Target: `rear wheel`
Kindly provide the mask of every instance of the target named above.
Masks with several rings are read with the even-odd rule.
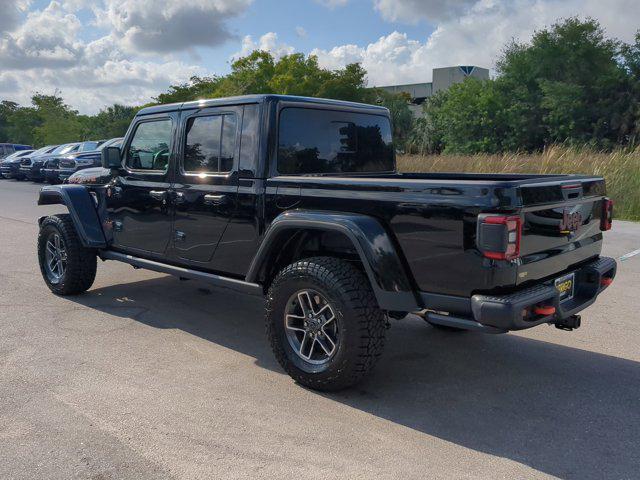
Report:
[[[83,247],[72,220],[68,214],[61,214],[48,217],[42,221],[38,240],[38,255],[41,273],[49,289],[57,295],[74,295],[82,293],[90,288],[94,281],[97,267],[97,257],[94,250]]]
[[[348,262],[330,257],[315,257],[293,263],[279,273],[269,289],[266,318],[267,334],[278,362],[293,379],[305,386],[319,390],[337,390],[351,386],[363,379],[373,367],[383,350],[386,330],[386,318],[384,312],[378,308],[376,300],[367,278],[355,267]]]

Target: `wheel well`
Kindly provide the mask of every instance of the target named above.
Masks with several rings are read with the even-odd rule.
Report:
[[[343,233],[329,230],[311,229],[292,229],[281,232],[272,244],[268,257],[263,263],[258,275],[259,282],[263,284],[266,291],[274,277],[285,267],[301,259],[317,256],[329,256],[344,259],[354,263],[359,268],[363,268],[360,256],[351,240]]]

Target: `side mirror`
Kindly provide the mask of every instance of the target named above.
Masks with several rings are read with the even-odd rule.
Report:
[[[114,147],[110,146],[105,148],[101,150],[101,159],[102,167],[108,169],[119,169],[122,165],[121,152],[119,147]]]

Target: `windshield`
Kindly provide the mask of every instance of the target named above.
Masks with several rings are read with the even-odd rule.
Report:
[[[111,146],[116,147],[120,147],[122,140],[122,138],[114,138],[104,142],[104,143],[96,149],[100,151],[107,147]]]
[[[6,157],[7,160],[9,160],[22,157],[23,156],[30,154],[34,152],[33,150],[22,150],[24,151],[19,151],[12,154]]]
[[[99,144],[99,142],[93,141],[88,141],[86,142],[82,142],[78,150],[79,151],[83,152],[96,150]]]
[[[48,146],[42,147],[41,148],[36,150],[33,152],[32,153],[33,156],[39,155],[51,152],[54,147],[55,149],[55,146],[49,145]]]
[[[53,154],[64,154],[69,152],[74,151],[78,148],[78,144],[67,144],[65,145],[61,145],[51,152]]]

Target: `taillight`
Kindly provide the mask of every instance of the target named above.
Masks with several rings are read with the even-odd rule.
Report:
[[[606,231],[610,230],[612,226],[613,214],[613,201],[607,197],[602,200],[602,206],[600,228],[602,231]]]
[[[491,215],[480,215],[478,221],[477,244],[479,249],[486,258],[497,260],[511,260],[517,258],[520,254],[520,247],[522,232],[522,219],[518,216]]]

